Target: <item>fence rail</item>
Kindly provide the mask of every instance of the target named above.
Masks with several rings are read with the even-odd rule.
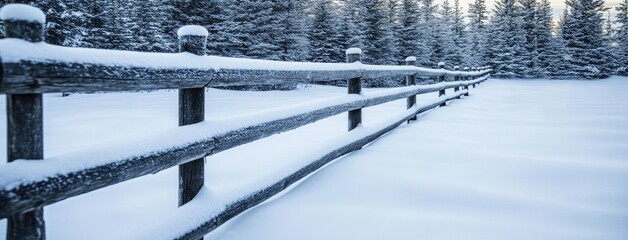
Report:
[[[408,57],[406,66],[379,66],[360,63],[361,53],[359,49],[347,50],[348,63],[305,63],[229,58],[205,55],[207,31],[183,31],[179,36],[180,53],[149,53],[62,47],[43,43],[43,17],[30,19],[10,18],[11,14],[2,14],[8,39],[0,40],[0,93],[7,94],[8,138],[8,164],[0,165],[0,218],[8,218],[7,239],[45,239],[43,206],[142,176],[179,166],[179,205],[185,208],[187,203],[196,199],[203,186],[203,158],[231,148],[305,125],[341,113],[348,112],[348,130],[352,132],[363,121],[360,109],[406,98],[408,110],[400,117],[376,130],[341,144],[297,171],[258,191],[237,199],[217,215],[207,215],[206,221],[193,224],[181,230],[182,234],[166,235],[165,239],[198,239],[229,219],[271,197],[332,160],[361,147],[406,121],[416,119],[416,115],[438,106],[444,106],[447,101],[467,95],[469,88],[486,80],[491,70],[487,68],[459,71],[457,67],[451,70],[414,67],[416,58]],[[123,143],[119,149],[105,149],[47,158],[43,155],[43,116],[42,93],[62,92],[150,90],[154,89],[179,89],[179,128],[146,140],[153,142],[149,147],[143,142]],[[257,121],[242,119],[229,121],[243,123],[221,131],[215,129],[220,122],[204,123],[204,88],[214,86],[295,82],[329,81],[347,80],[349,94],[321,102],[302,104],[274,112]],[[405,76],[408,86],[365,93],[360,90],[363,78]],[[416,95],[437,92],[440,97],[437,101],[420,107],[416,104]],[[434,76],[439,78],[438,84],[416,85],[416,76]],[[4,6],[11,8],[43,15],[38,9],[19,4]],[[452,88],[454,96],[445,96],[445,90]],[[110,153],[120,149],[132,149],[124,152]],[[184,26],[182,30],[199,26]]]
[[[2,56],[2,80],[0,84],[0,92],[13,94],[67,92],[104,91],[119,91],[188,88],[279,83],[290,82],[305,83],[363,78],[363,79],[414,75],[423,76],[482,76],[489,70],[465,72],[440,69],[430,69],[413,66],[378,66],[359,63],[318,63],[286,62],[250,59],[242,59],[212,56],[200,56],[188,53],[148,53],[65,47],[36,43],[32,43],[16,39],[7,39],[0,42],[0,47],[3,51]]]

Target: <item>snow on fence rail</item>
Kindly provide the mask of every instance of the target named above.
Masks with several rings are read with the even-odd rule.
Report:
[[[203,158],[219,152],[348,111],[349,133],[333,146],[312,158],[311,163],[286,176],[279,176],[265,188],[246,193],[228,203],[184,224],[179,224],[182,228],[158,235],[164,239],[198,239],[231,218],[271,197],[336,158],[358,149],[404,122],[415,119],[417,114],[439,106],[445,106],[446,102],[468,94],[468,88],[486,80],[491,69],[478,67],[471,71],[447,70],[439,63],[440,70],[415,67],[416,57],[407,57],[405,66],[379,66],[360,63],[361,51],[351,49],[347,51],[347,63],[300,63],[205,56],[207,33],[198,27],[182,27],[178,33],[180,53],[148,53],[63,47],[45,44],[43,35],[45,15],[38,9],[25,5],[13,4],[3,7],[0,16],[4,22],[7,39],[0,40],[0,93],[7,94],[8,164],[0,165],[0,218],[8,218],[7,239],[45,239],[43,206],[118,183],[173,167],[179,166],[179,209],[172,219],[167,219],[146,230],[151,233],[170,221],[179,221],[186,216],[186,208],[203,204],[187,204],[207,200],[202,196],[204,163]],[[150,89],[179,89],[179,129],[158,134],[144,141],[123,143],[117,146],[49,158],[43,158],[43,116],[42,93],[58,92],[152,90]],[[284,108],[251,117],[227,121],[239,123],[204,122],[204,88],[208,86],[324,81],[347,80],[349,95]],[[407,112],[373,130],[356,129],[362,121],[361,109],[403,98],[407,99]],[[408,86],[366,93],[361,92],[362,78],[405,76]],[[440,99],[419,108],[416,103],[416,94],[439,92]],[[435,84],[416,86],[416,76],[437,76],[440,81]],[[454,96],[445,96],[445,89],[454,88]],[[139,232],[138,238],[147,237],[146,232]],[[447,76],[454,81],[446,81]]]

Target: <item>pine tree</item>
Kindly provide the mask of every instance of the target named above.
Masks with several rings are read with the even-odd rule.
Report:
[[[485,27],[487,23],[488,19],[488,12],[486,8],[485,0],[475,0],[473,3],[469,4],[469,8],[468,12],[469,22],[470,27],[480,29]]]
[[[416,56],[418,62],[429,62],[425,55],[427,51],[425,45],[418,41],[421,38],[419,29],[420,28],[417,15],[419,11],[419,8],[415,0],[403,0],[400,9],[399,17],[400,19],[401,30],[399,34],[399,40],[400,56],[403,57]]]
[[[274,0],[272,13],[273,19],[271,23],[273,26],[271,36],[277,36],[284,35],[284,37],[279,37],[271,38],[272,44],[279,47],[277,54],[279,60],[288,61],[303,61],[308,58],[309,50],[309,44],[307,41],[304,18],[303,6],[300,0]]]
[[[366,14],[366,9],[363,3],[364,0],[340,0],[340,12],[339,16],[340,24],[338,25],[339,41],[344,44],[343,49],[356,48],[365,49],[365,31],[367,28],[364,18]]]
[[[153,1],[138,1],[140,11],[138,15],[138,19],[143,25],[139,33],[139,39],[142,44],[139,49],[140,51],[153,52],[177,52],[177,45],[175,41],[172,41],[172,33],[167,34],[164,28],[165,23],[169,22],[173,7],[168,0],[155,0]]]
[[[612,25],[611,14],[607,8],[607,16],[604,22],[603,27],[603,40],[606,49],[608,53],[607,59],[608,59],[606,67],[612,72],[613,72],[620,66],[618,62],[618,58],[619,53],[617,51],[617,47],[614,38],[615,32]]]
[[[440,54],[436,53],[439,62],[442,61],[451,67],[459,65],[460,63],[456,61],[456,51],[454,42],[455,36],[455,32],[453,24],[454,20],[454,13],[452,8],[448,0],[445,0],[441,5],[439,12],[437,24],[437,32],[440,36],[439,44],[442,49]]]
[[[615,36],[615,40],[617,44],[617,58],[619,66],[617,73],[624,75],[628,75],[628,0],[622,0],[616,8],[617,14],[615,23],[619,25],[618,26]]]
[[[125,21],[127,13],[123,0],[114,0],[109,2],[107,6],[107,12],[109,13],[107,21],[108,29],[107,33],[105,36],[107,45],[106,49],[130,50],[133,47],[127,46],[127,42],[125,42],[125,35],[132,34],[127,31]],[[145,29],[139,28],[140,32]],[[133,48],[134,51],[137,48]]]
[[[521,77],[525,70],[524,60],[526,40],[523,25],[523,20],[520,7],[515,0],[501,0],[496,3],[489,29],[489,60],[494,69],[496,76],[505,77]]]
[[[121,15],[117,16],[120,25],[116,28],[116,33],[119,37],[122,46],[124,50],[139,51],[143,45],[140,38],[137,37],[137,34],[143,30],[143,23],[137,20],[140,10],[140,8],[137,2],[132,0],[125,1],[121,1],[120,6],[117,11]],[[170,41],[177,41],[174,38]]]
[[[487,32],[486,27],[488,19],[488,12],[486,8],[485,0],[475,0],[473,3],[469,4],[468,16],[469,20],[468,27],[467,42],[465,65],[470,66],[479,66],[486,65],[487,61],[486,58],[488,54],[486,44],[487,39],[486,36]]]
[[[313,21],[308,35],[310,46],[310,60],[314,62],[344,62],[344,51],[337,37],[338,36],[334,29],[335,22],[333,18],[331,0],[317,0],[314,4]]]
[[[47,0],[45,1],[38,1],[35,6],[39,8],[44,12],[46,16],[46,26],[45,32],[46,42],[52,44],[58,45],[62,45],[66,37],[63,34],[63,25],[65,24],[63,21],[62,14],[68,10],[66,5],[62,2]]]
[[[90,17],[87,22],[88,27],[89,25],[87,36],[86,36],[82,45],[86,47],[110,49],[114,47],[109,45],[108,41],[106,36],[108,36],[110,31],[108,23],[108,14],[110,14],[108,6],[108,1],[102,0],[95,0],[87,4],[87,11]]]
[[[561,64],[555,61],[561,57],[560,52],[557,52],[557,48],[560,43],[555,41],[552,35],[553,24],[552,11],[549,0],[540,0],[536,13],[536,24],[535,28],[536,46],[536,52],[537,56],[536,61],[536,66],[538,69],[536,77],[542,77],[549,76],[552,72],[550,69],[552,65]]]
[[[364,33],[364,41],[363,58],[365,62],[373,64],[390,64],[395,62],[395,56],[391,55],[392,50],[393,38],[390,24],[387,20],[385,14],[384,5],[382,0],[365,0],[363,4],[365,9],[363,19],[366,26]]]
[[[280,48],[272,43],[271,36],[273,25],[268,23],[273,23],[272,11],[273,7],[272,1],[266,0],[236,0],[231,4],[227,5],[225,8],[227,19],[223,24],[224,28],[225,44],[225,55],[235,57],[247,57],[259,59],[267,59],[278,60],[279,56],[276,54]]]
[[[277,45],[273,44],[272,38],[276,35],[271,35],[273,31],[274,16],[272,15],[273,11],[273,5],[272,1],[264,0],[252,0],[244,7],[248,7],[240,14],[248,14],[248,19],[245,15],[244,27],[249,31],[251,41],[246,52],[246,56],[259,59],[280,60],[280,58],[277,54],[281,48]]]
[[[551,44],[549,49],[558,56],[552,64],[548,66],[547,70],[551,78],[559,79],[564,78],[573,78],[578,77],[577,74],[571,66],[570,61],[572,57],[566,45],[566,42],[563,38],[563,30],[567,21],[570,12],[569,8],[565,8],[561,14],[558,21],[558,25],[556,29],[557,36],[552,38]]]
[[[438,7],[433,0],[419,0],[419,32],[420,38],[416,40],[425,47],[426,51],[421,53],[425,57],[417,59],[417,64],[428,67],[435,67],[440,60],[436,54],[436,52],[440,51],[440,36],[436,35],[437,29],[436,12]],[[428,61],[421,62],[422,58]]]
[[[568,0],[566,3],[569,10],[565,16],[561,31],[561,35],[566,45],[567,50],[570,55],[569,63],[571,68],[579,77],[588,78],[597,78],[606,77],[610,75],[608,52],[603,35],[603,13],[605,10],[603,0]]]
[[[522,74],[525,77],[540,77],[541,71],[538,60],[539,55],[538,50],[538,23],[538,4],[537,0],[519,0],[521,8],[520,8],[523,26],[522,26],[524,33],[525,42],[524,46],[525,50],[522,63],[526,68]]]
[[[398,0],[386,0],[385,3],[386,7],[385,12],[386,10],[386,17],[391,33],[391,37],[390,56],[396,61],[391,61],[388,63],[398,63],[405,64],[405,57],[400,56],[400,48],[399,46],[401,42],[400,37],[402,29],[400,22],[400,5]]]
[[[453,13],[451,25],[451,29],[453,36],[453,52],[449,58],[449,60],[453,66],[462,66],[464,63],[464,57],[466,54],[466,41],[465,27],[462,10],[460,6],[460,0],[454,0]]]
[[[549,41],[545,51],[545,56],[547,56],[548,65],[544,68],[545,72],[544,71],[545,76],[556,79],[567,79],[575,77],[575,74],[570,67],[568,63],[570,56],[567,51],[564,40],[559,36],[552,36]]]

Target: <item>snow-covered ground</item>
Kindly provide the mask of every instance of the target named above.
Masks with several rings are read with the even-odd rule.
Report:
[[[247,212],[213,233],[209,238],[232,239],[572,239],[628,239],[628,95],[628,78],[615,78],[597,81],[547,81],[491,80],[470,91],[472,96],[451,102],[448,107],[436,109],[420,116],[418,120],[394,130],[363,149],[342,158],[318,172],[284,195]],[[74,95],[62,99],[58,94],[45,95],[45,152],[47,157],[154,133],[177,126],[177,95],[175,91],[158,92]],[[53,204],[45,209],[48,239],[118,239],[168,215],[177,205],[177,170],[172,169]],[[207,159],[206,185],[218,199],[221,193],[256,183],[264,174],[289,165],[293,157],[346,131],[346,115],[342,114],[310,125],[217,154]],[[206,119],[214,119],[345,94],[347,89],[321,86],[312,86],[289,92],[242,92],[210,90],[207,95]],[[364,110],[364,125],[368,126],[405,109],[404,100]],[[6,148],[0,147],[0,162],[6,162]],[[1,131],[0,146],[6,146],[6,131]],[[419,102],[435,98],[436,93],[419,97]],[[5,219],[0,223],[0,238],[5,236]],[[4,115],[5,98],[0,98],[0,114]],[[0,126],[6,126],[6,117],[0,115]],[[279,145],[287,150],[277,151]]]

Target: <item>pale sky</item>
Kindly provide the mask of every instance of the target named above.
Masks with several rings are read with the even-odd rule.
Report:
[[[564,10],[565,6],[564,0],[550,0],[552,7],[554,10],[554,16],[555,22],[559,16],[562,12]],[[615,7],[619,6],[620,0],[605,0],[606,6],[612,8],[610,10],[614,21]],[[463,11],[466,13],[468,9],[469,3],[475,2],[473,0],[460,0],[461,6],[463,7]],[[495,0],[486,0],[486,5],[490,12],[494,5]],[[440,4],[445,0],[435,0],[435,3]],[[453,4],[453,0],[448,1]]]

